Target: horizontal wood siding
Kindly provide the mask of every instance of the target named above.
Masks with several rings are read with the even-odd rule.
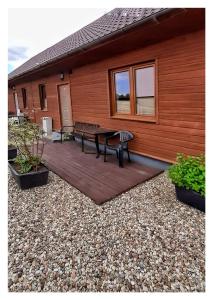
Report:
[[[72,70],[72,74],[65,74],[65,80],[61,81],[58,74],[54,75],[31,82],[26,82],[16,86],[22,111],[26,112],[39,123],[42,116],[53,116],[53,127],[58,130],[61,126],[57,90],[57,85],[68,82],[71,87],[71,97],[73,116],[73,121],[83,121],[99,123],[102,126],[113,129],[122,130],[128,130],[133,132],[135,138],[130,145],[130,149],[135,152],[167,161],[174,161],[177,152],[182,152],[188,154],[195,155],[204,152],[205,140],[205,52],[205,34],[203,30],[176,37],[153,45],[141,48],[118,55],[107,58]],[[110,116],[109,69],[156,60],[157,64],[158,80],[158,119],[157,123],[150,123],[142,121],[132,120],[115,119]],[[46,84],[46,89],[48,105],[48,111],[41,111],[40,105],[38,85],[43,83]],[[21,93],[23,86],[27,89],[28,102],[30,102],[28,110],[23,110],[23,103]],[[13,109],[14,102],[12,95],[12,91],[10,88],[9,97],[9,110]],[[34,105],[35,113],[31,112]]]
[[[181,152],[194,155],[204,152],[205,108],[205,85],[204,78],[205,74],[204,49],[204,31],[200,31],[171,39],[161,43],[130,52],[104,60],[92,65],[87,65],[73,71],[73,73],[70,77],[73,102],[73,117],[76,121],[84,120],[90,122],[95,122],[107,127],[120,130],[129,130],[133,132],[135,138],[130,147],[133,151],[168,161],[174,161],[177,152]],[[114,68],[136,63],[145,62],[153,59],[157,59],[158,71],[158,123],[151,123],[136,121],[114,119],[110,117],[108,70]]]
[[[9,90],[8,95],[8,113],[13,113],[13,115],[16,111],[14,99],[12,90]]]

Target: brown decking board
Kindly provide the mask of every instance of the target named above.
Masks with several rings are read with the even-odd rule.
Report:
[[[45,147],[43,158],[44,158],[45,162],[49,169],[76,188],[90,198],[97,204],[101,204],[111,199],[137,185],[159,174],[163,170],[157,169],[133,162],[129,163],[124,160],[124,168],[119,168],[117,158],[113,155],[107,156],[107,161],[105,164],[101,155],[97,160],[95,154],[86,154],[82,152],[79,144],[75,142],[64,142],[64,144],[48,142]]]

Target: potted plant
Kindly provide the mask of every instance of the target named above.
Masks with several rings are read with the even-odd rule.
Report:
[[[47,183],[49,170],[42,163],[42,156],[44,148],[44,142],[42,138],[43,133],[37,124],[32,123],[28,122],[23,122],[19,124],[15,123],[9,123],[9,131],[8,129],[10,143],[17,148],[18,154],[14,160],[9,160],[9,166],[12,175],[21,189],[26,189],[34,187],[43,185]]]
[[[203,155],[197,156],[187,156],[183,154],[177,154],[177,163],[169,168],[168,172],[170,179],[171,177],[172,182],[175,186],[177,199],[202,211],[205,212],[205,159]]]

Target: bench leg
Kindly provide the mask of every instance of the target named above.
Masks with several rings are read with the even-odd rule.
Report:
[[[82,152],[84,152],[84,138],[82,134],[81,141]]]
[[[106,162],[106,153],[107,149],[105,148],[107,148],[105,144],[104,146],[104,162]]]
[[[96,158],[99,158],[100,154],[99,144],[99,140],[98,135],[95,135],[95,139],[96,149],[96,155],[97,153]]]

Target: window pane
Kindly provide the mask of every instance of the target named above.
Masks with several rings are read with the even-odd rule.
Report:
[[[40,102],[41,111],[42,110],[47,108],[47,101],[46,92],[45,85],[39,85]]]
[[[23,103],[23,107],[26,108],[27,108],[27,100],[26,89],[24,88],[22,88],[22,93]]]
[[[136,70],[136,97],[141,97],[154,96],[154,67],[147,67],[145,68]]]
[[[137,114],[142,115],[155,115],[155,101],[154,97],[145,97],[141,98],[136,98],[137,108],[136,106],[137,112]]]
[[[129,72],[127,71],[123,71],[125,72],[120,72],[115,74],[115,83],[116,101],[116,111],[120,113],[129,113],[130,111],[130,89],[129,76]]]
[[[135,74],[136,78],[136,113],[139,115],[155,115],[155,97],[154,99],[155,91],[155,79],[154,68],[153,66],[151,67],[147,67],[139,69],[137,69]]]

